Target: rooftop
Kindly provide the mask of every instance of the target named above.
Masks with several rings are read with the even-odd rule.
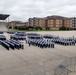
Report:
[[[4,20],[10,16],[11,15],[4,14],[0,14],[0,20]]]
[[[51,15],[53,16],[47,16],[47,19],[51,19],[62,20],[69,19],[71,18],[61,16],[55,15]]]

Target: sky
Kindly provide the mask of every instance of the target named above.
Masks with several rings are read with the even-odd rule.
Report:
[[[28,18],[37,17],[44,17],[54,15],[58,15],[68,17],[76,17],[76,0],[0,0],[0,14],[9,14],[10,15],[9,19],[11,20],[9,21],[18,20],[16,21],[21,21],[25,22],[28,21]]]

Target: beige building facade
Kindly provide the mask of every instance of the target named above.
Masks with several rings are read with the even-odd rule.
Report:
[[[69,18],[64,17],[60,16],[53,15],[55,16],[50,16],[43,18],[39,18],[33,17],[35,18],[29,18],[28,23],[29,21],[29,26],[39,26],[43,28],[41,29],[45,29],[48,28],[52,30],[59,30],[60,27],[64,26],[68,28],[71,28],[72,26],[72,20]]]
[[[10,27],[11,25],[12,29],[16,26],[25,26],[27,24],[20,21],[12,21],[10,22],[9,22],[8,26]]]
[[[71,29],[73,25],[74,28],[73,23],[73,19],[71,18],[69,18],[61,16],[54,15],[52,16],[48,16],[44,18],[39,18],[35,17],[33,18],[29,18],[28,23],[29,21],[29,26],[39,26],[43,28],[41,29],[45,29],[48,28],[52,30],[59,30],[59,28],[63,26],[70,29]]]
[[[47,26],[52,30],[59,30],[59,28],[63,26],[70,29],[72,26],[72,22],[71,18],[68,18],[60,16],[48,16],[47,19]]]
[[[59,30],[59,28],[63,26],[67,28],[72,29],[76,28],[76,18],[75,17],[71,18],[69,18],[61,16],[53,15],[54,16],[49,16],[42,18],[35,17],[31,18],[28,19],[28,22],[23,23],[19,21],[13,21],[9,22],[9,26],[12,26],[12,28],[16,26],[30,26],[34,27],[38,26],[42,28],[42,29],[46,29],[49,28],[51,30]]]
[[[47,24],[47,22],[46,18],[39,18],[33,17],[35,18],[29,18],[28,22],[29,20],[29,26],[38,26],[42,28],[43,29],[45,29]]]

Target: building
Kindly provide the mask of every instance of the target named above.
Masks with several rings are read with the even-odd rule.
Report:
[[[29,18],[28,21],[29,26],[34,26],[34,18]]]
[[[27,22],[26,21],[24,26],[29,26],[29,23]]]
[[[29,20],[29,26],[35,26],[33,27],[37,26],[42,27],[40,28],[45,29],[47,25],[47,19],[45,18],[41,18],[36,17],[32,18],[29,18],[28,22]]]
[[[42,18],[36,17],[30,18],[27,20],[29,21],[24,23],[20,21],[13,21],[9,22],[9,26],[12,26],[12,28],[16,26],[20,26],[21,28],[21,26],[26,27],[30,26],[31,27],[37,27],[37,26],[42,28],[43,29],[57,30],[59,30],[59,28],[64,26],[65,28],[66,26],[66,30],[69,29],[69,30],[72,29],[76,29],[76,18],[74,17],[70,18],[56,15],[51,15],[53,16],[49,16]]]
[[[34,17],[34,18],[29,18],[28,22],[29,22],[29,26],[38,26],[41,27],[42,29],[46,29],[47,28],[51,29],[51,30],[59,30],[60,27],[64,26],[65,27],[70,29],[72,28],[72,26],[74,27],[74,26],[76,26],[75,21],[76,19],[75,18],[67,18],[67,17],[63,17],[63,16],[57,16],[58,15],[48,16],[44,18],[37,18],[37,17]],[[75,24],[75,25],[72,25],[72,22],[74,22],[73,24]]]
[[[76,17],[72,17],[71,20],[72,18],[72,30],[76,30]]]
[[[8,26],[9,24],[9,28],[11,25],[12,29],[16,26],[25,26],[25,23],[24,23],[20,21],[13,21],[9,22]]]
[[[72,26],[72,22],[71,18],[68,18],[60,16],[52,15],[54,16],[48,16],[47,19],[47,27],[51,29],[52,30],[59,30],[59,28],[63,26],[70,29]]]
[[[69,30],[72,29],[72,25],[73,27],[72,23],[72,19],[70,17],[69,19],[65,19],[64,22],[64,27],[69,28]]]

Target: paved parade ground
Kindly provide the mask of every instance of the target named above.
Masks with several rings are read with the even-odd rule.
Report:
[[[13,50],[11,48],[9,51],[5,49],[5,48],[0,45],[0,75],[53,75],[54,70],[58,63],[59,65],[60,61],[68,57],[71,57],[76,56],[76,45],[74,46],[64,46],[55,44],[55,48],[44,48],[44,49],[33,46],[28,47],[30,46],[29,45],[25,43],[27,42],[23,41],[24,45],[24,50],[20,49],[22,50],[15,50],[17,49]],[[47,31],[48,32],[42,31],[44,32],[35,32],[43,35],[44,34],[49,34],[62,37],[74,37],[72,36],[76,37],[76,31],[53,31],[55,32],[51,31],[53,32]],[[10,34],[4,33],[3,36],[4,34],[7,38],[8,40],[10,36]]]

